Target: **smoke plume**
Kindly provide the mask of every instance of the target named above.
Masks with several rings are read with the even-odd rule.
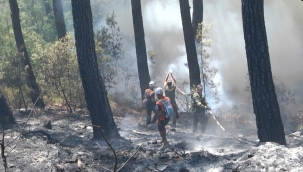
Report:
[[[241,1],[235,0],[204,0],[204,22],[213,24],[209,36],[212,40],[211,47],[207,50],[213,61],[212,66],[218,68],[218,73],[214,80],[220,82],[219,95],[221,101],[219,105],[212,105],[218,107],[225,106],[229,106],[234,103],[245,101],[250,93],[244,91],[246,84],[248,71],[243,32],[241,8]],[[293,108],[293,113],[297,113],[300,109],[299,105],[303,103],[303,69],[301,66],[303,63],[303,50],[302,46],[303,38],[303,2],[292,0],[266,0],[264,5],[265,15],[265,20],[269,49],[272,72],[277,79],[277,84],[282,82],[295,94],[296,104]],[[184,64],[186,63],[186,56],[179,3],[179,0],[144,0],[142,3],[143,22],[145,31],[145,37],[147,50],[155,50],[156,54],[153,60],[156,64],[149,63],[151,73],[159,69],[162,73],[154,78],[161,87],[166,73],[170,70],[172,70],[178,81],[189,81],[188,70]],[[134,36],[130,0],[112,8],[106,8],[110,14],[114,9],[117,17],[117,21],[123,35],[126,60],[133,61],[131,68],[137,73]]]

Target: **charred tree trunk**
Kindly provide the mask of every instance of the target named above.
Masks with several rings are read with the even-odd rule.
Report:
[[[37,100],[36,106],[42,108],[46,107],[45,106],[43,99],[39,97],[41,92],[38,85],[36,81],[36,78],[32,69],[32,68],[26,47],[24,41],[23,34],[21,28],[19,14],[19,8],[17,2],[17,0],[9,0],[9,6],[10,4],[12,22],[15,39],[18,52],[20,56],[23,69],[25,73],[26,81],[27,86],[30,88],[30,96],[34,104]]]
[[[186,49],[188,65],[189,70],[190,84],[190,88],[192,88],[194,84],[195,85],[201,84],[200,73],[199,64],[198,62],[196,49],[195,42],[195,38],[191,22],[190,11],[189,3],[188,0],[179,0],[180,4],[181,15],[183,28],[184,37]]]
[[[192,25],[194,33],[194,36],[196,36],[198,25],[199,23],[203,22],[203,0],[193,0],[193,14]]]
[[[137,62],[138,70],[140,85],[141,93],[141,97],[143,97],[145,89],[149,87],[150,78],[147,60],[146,48],[144,31],[142,15],[141,8],[141,1],[139,0],[131,0],[132,12],[134,31],[136,48]]]
[[[264,17],[264,0],[242,0],[242,15],[245,45],[251,90],[254,111],[256,118],[257,127],[258,131],[258,135],[260,142],[274,142],[285,145],[286,143],[283,123],[281,119],[280,112],[272,76],[270,60]]]
[[[53,7],[55,19],[56,27],[58,38],[59,39],[60,39],[66,35],[66,29],[64,17],[62,4],[62,0],[53,0]]]
[[[1,89],[0,92],[0,123],[4,125],[7,124],[14,124],[16,123],[12,113],[9,107],[3,94],[2,93]]]
[[[179,0],[180,4],[181,15],[183,28],[183,32],[185,44],[187,59],[189,72],[190,88],[192,88],[194,84],[195,85],[201,84],[200,74],[199,63],[198,63],[196,47],[195,42],[195,38],[193,30],[191,23],[190,14],[190,10],[188,0]]]
[[[106,136],[109,137],[119,136],[116,125],[114,121],[108,98],[103,79],[100,74],[97,64],[97,58],[95,50],[95,46],[93,29],[91,8],[89,0],[82,1],[76,0],[72,0],[72,10],[74,25],[76,44],[77,55],[79,67],[80,74],[85,94],[85,98],[87,103],[87,107],[90,113],[91,120],[93,125],[100,126]],[[94,127],[93,130],[94,139],[102,139],[100,132],[97,128]]]

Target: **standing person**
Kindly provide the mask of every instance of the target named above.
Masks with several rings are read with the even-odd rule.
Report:
[[[169,72],[166,77],[164,81],[165,96],[169,97],[170,98],[172,102],[177,108],[178,109],[175,99],[175,95],[176,87],[175,85],[176,81],[171,72]],[[176,126],[176,116],[173,116],[172,127],[175,128]],[[172,79],[172,80],[168,79],[169,77],[170,75]],[[174,83],[174,85],[172,82],[173,79]]]
[[[210,109],[207,105],[207,103],[204,96],[202,96],[202,92],[203,88],[201,85],[197,85],[196,89],[192,97],[192,106],[193,122],[193,133],[196,133],[197,129],[198,121],[201,125],[201,133],[204,133],[205,131],[206,125],[208,121],[208,117],[205,112],[206,110],[210,110]]]
[[[158,114],[155,107],[156,107],[156,104],[154,91],[155,83],[154,81],[150,81],[149,84],[149,88],[145,90],[143,103],[145,104],[146,108],[147,117],[146,120],[146,126],[150,124],[151,123],[155,123],[157,119]],[[152,112],[154,112],[154,116],[151,122],[151,116]]]
[[[160,142],[164,143],[163,148],[163,149],[170,148],[170,146],[166,138],[166,129],[165,127],[170,120],[170,117],[171,115],[176,116],[177,120],[179,117],[179,115],[177,111],[177,107],[174,105],[169,97],[163,96],[163,92],[162,88],[159,87],[155,89],[155,93],[158,99],[158,101],[156,102],[158,114],[158,128],[162,141]],[[174,114],[169,114],[167,113],[171,112]],[[171,110],[173,111],[169,111],[170,110]],[[172,109],[173,107],[173,110]]]

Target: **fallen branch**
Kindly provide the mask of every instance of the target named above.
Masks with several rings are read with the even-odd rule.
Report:
[[[137,149],[131,157],[118,169],[117,172],[121,170],[129,161],[132,157],[136,154],[143,144],[143,142]]]
[[[2,133],[2,140],[0,140],[1,150],[1,156],[2,158],[5,171],[6,172],[7,170],[7,158],[17,145],[18,144],[18,140],[17,142],[13,148],[6,154],[8,155],[5,155],[5,148],[9,146],[9,145],[15,141],[20,138],[21,134],[24,130],[26,125],[29,120],[29,119],[38,100],[43,92],[44,91],[42,91],[37,99],[34,104],[34,106],[29,115],[28,116],[28,117],[21,131],[15,139],[7,144],[8,145],[5,145],[4,136],[4,130]]]
[[[57,157],[59,157],[59,154],[62,149],[63,149],[66,144],[67,140],[70,136],[69,136],[65,138],[64,143],[65,144],[61,144],[60,142],[61,148],[58,150]]]
[[[102,167],[103,169],[113,172],[117,172],[121,170],[129,161],[132,157],[136,154],[143,144],[143,143],[140,145],[130,158],[126,161],[125,162],[118,170],[116,170],[117,168],[117,156],[115,151],[109,142],[106,138],[100,127],[101,126],[91,125],[92,126],[98,128],[101,133],[102,136],[106,142],[113,152],[113,153],[115,157],[115,162],[114,171],[111,170],[104,167]]]
[[[101,126],[91,125],[92,126],[98,128],[102,136],[106,142],[113,152],[113,153],[115,157],[115,161],[114,172],[117,172],[116,167],[117,169],[117,156],[115,151],[109,142],[106,138],[100,127]]]
[[[41,95],[42,95],[43,91],[41,91],[41,92],[34,104],[33,108],[31,110],[30,114],[29,114],[27,119],[22,129],[19,133],[17,137],[12,141],[8,143],[5,147],[9,146],[10,144],[17,140],[17,143],[15,145],[9,152],[6,156],[8,156],[17,145],[20,137],[23,131],[24,131],[27,124],[30,118],[35,107],[37,102]]]

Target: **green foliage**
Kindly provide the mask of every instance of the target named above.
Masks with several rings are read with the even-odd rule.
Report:
[[[17,53],[15,40],[11,22],[10,9],[8,1],[2,1],[0,5],[1,10],[0,13],[1,16],[0,21],[0,33],[1,31],[0,40],[1,49],[0,54],[0,82],[1,88],[10,105],[21,108],[21,101],[23,96],[23,92],[27,92],[27,89],[25,85],[24,74],[21,66],[19,54]]]
[[[0,47],[1,45],[0,58],[1,61],[0,66],[0,76],[2,77],[6,71],[7,70],[3,68],[5,68],[11,64],[11,59],[16,53],[16,46],[13,32],[11,28],[11,18],[9,14],[10,14],[10,9],[7,1],[5,1],[1,3],[0,14],[1,15],[0,20],[0,33],[1,31],[0,38]]]
[[[104,55],[103,50],[101,44],[102,44],[101,41],[96,40],[96,48],[97,60],[100,73],[101,77],[102,76],[106,86],[109,87],[113,87],[116,83],[114,79],[116,75],[116,71],[112,64],[113,64],[113,59],[112,57],[108,55]]]
[[[69,34],[65,37],[60,40],[53,43],[46,48],[44,48],[40,45],[37,45],[35,53],[34,52],[33,57],[40,65],[36,67],[36,76],[39,83],[43,88],[48,96],[53,98],[58,97],[62,98],[71,112],[73,110],[72,107],[75,107],[80,100],[79,99],[83,99],[83,92],[81,80],[79,73],[79,71],[76,54],[75,43],[73,37]]]
[[[200,66],[201,72],[202,84],[204,91],[204,95],[206,98],[206,93],[209,93],[215,99],[217,104],[220,101],[218,96],[218,92],[217,90],[220,84],[221,83],[217,83],[213,80],[218,71],[218,69],[214,67],[211,67],[210,64],[211,60],[209,54],[208,55],[207,50],[211,45],[211,40],[208,36],[208,32],[210,29],[212,25],[210,24],[206,24],[202,22],[198,24],[196,38],[199,42],[200,45],[199,50],[201,59],[200,60]]]
[[[99,69],[103,78],[105,81],[107,87],[112,87],[116,85],[115,78],[117,76],[117,72],[119,67],[121,66],[118,67],[118,62],[122,57],[123,53],[122,48],[123,50],[122,39],[120,35],[120,31],[116,21],[114,11],[112,14],[107,16],[106,22],[106,26],[101,27],[101,28],[102,29],[97,31],[95,36],[96,46],[96,50],[98,61]]]
[[[20,10],[20,16],[21,26],[24,33],[22,33],[26,36],[25,38],[26,44],[29,49],[32,50],[32,46],[31,46],[27,44],[33,41],[34,40],[28,40],[28,38],[36,37],[38,34],[42,39],[42,40],[46,42],[50,42],[54,41],[58,38],[57,37],[54,19],[54,15],[52,5],[52,0],[43,0],[38,1],[32,0],[29,0],[25,1],[18,1],[18,3]]]
[[[60,103],[62,100],[71,111],[76,105],[85,104],[82,86],[79,74],[75,48],[74,41],[71,35],[59,41],[57,39],[54,17],[52,6],[52,0],[45,0],[39,1],[30,0],[26,1],[18,1],[20,12],[20,20],[25,43],[37,81],[44,95],[46,102],[52,102]],[[16,107],[21,107],[21,102],[30,102],[29,98],[27,95],[29,91],[25,83],[23,68],[21,67],[19,54],[17,54],[16,47],[10,14],[10,10],[8,1],[1,1],[0,6],[0,33],[0,44],[1,48],[0,55],[0,83],[10,105]],[[113,13],[107,17],[106,26],[102,27],[96,34],[96,50],[100,72],[104,79],[107,87],[113,87],[116,83],[118,69],[128,67],[119,59],[122,59],[122,46],[119,28],[115,19],[115,14]],[[107,0],[97,0],[92,2],[93,17],[95,27],[99,24],[107,11],[102,9],[106,9],[106,6],[115,4],[120,2],[117,0],[113,1]],[[63,1],[64,14],[69,31],[73,31],[73,26],[70,1]],[[127,76],[127,83],[133,83],[130,77],[134,75],[120,71]]]
[[[97,41],[102,42],[101,47],[104,51],[105,54],[110,56],[114,58],[114,59],[118,59],[121,58],[123,52],[122,51],[123,47],[122,42],[121,44],[122,39],[120,35],[120,30],[118,26],[117,27],[117,23],[115,20],[116,14],[115,16],[114,11],[112,14],[107,16],[106,23],[107,26],[103,26],[101,29],[102,30],[97,31],[96,36]]]
[[[17,52],[11,20],[10,13],[10,9],[8,1],[3,1],[1,4],[2,11],[1,9],[0,28],[1,33],[0,41],[1,47],[0,58],[1,62],[0,67],[0,81],[3,87],[13,88],[9,90],[16,92],[17,91],[12,89],[26,89],[24,86],[24,76],[23,69],[20,63],[20,56]],[[30,57],[36,46],[38,44],[42,46],[46,46],[47,42],[55,40],[56,36],[55,31],[52,11],[47,15],[42,1],[36,1],[30,0],[28,1],[18,1],[20,12],[20,19],[23,35],[28,52]],[[34,70],[39,64],[36,63],[35,59],[30,59]],[[51,4],[53,2],[50,0],[44,0],[47,1]]]

